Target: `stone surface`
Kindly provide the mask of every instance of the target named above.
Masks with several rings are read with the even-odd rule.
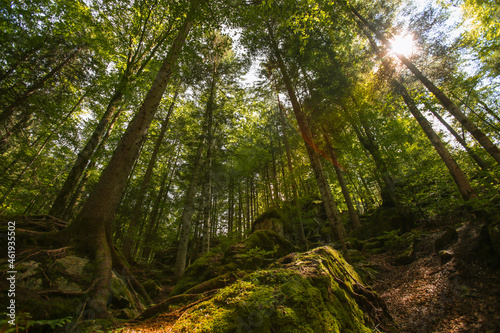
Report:
[[[321,247],[301,254],[293,253],[284,257],[266,269],[253,272],[217,292],[213,297],[192,307],[177,320],[171,331],[196,333],[201,332],[248,332],[281,333],[326,332],[372,332],[376,329],[391,333],[396,331],[388,314],[385,305],[376,294],[363,286],[360,278],[352,267],[344,261],[340,253],[329,247]]]

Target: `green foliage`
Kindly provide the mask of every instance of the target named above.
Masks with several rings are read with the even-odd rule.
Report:
[[[9,318],[6,313],[1,313],[2,319],[0,319],[0,327],[2,330],[2,332],[9,333],[20,332],[24,331],[28,332],[29,328],[34,329],[42,327],[45,329],[48,327],[53,330],[58,327],[63,327],[72,321],[74,317],[68,317],[56,319],[46,320],[32,320],[30,314],[25,312],[21,312],[16,314],[15,326],[9,325],[9,319],[4,318]]]

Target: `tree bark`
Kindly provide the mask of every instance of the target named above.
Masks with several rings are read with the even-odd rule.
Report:
[[[398,91],[403,98],[413,116],[414,116],[429,139],[447,167],[455,182],[464,200],[469,200],[473,198],[479,198],[473,189],[464,173],[448,151],[439,137],[433,130],[431,125],[418,109],[404,86],[395,80],[393,81]]]
[[[195,197],[200,175],[202,163],[202,155],[205,145],[203,136],[200,140],[198,149],[195,156],[195,160],[191,176],[191,180],[186,193],[183,211],[180,220],[180,234],[179,245],[176,258],[175,269],[175,280],[179,280],[184,273],[186,267],[186,263],[189,245],[189,239],[191,228],[192,216],[194,212]]]
[[[210,141],[211,139],[213,109],[214,105],[212,100],[215,87],[215,82],[213,80],[209,100],[208,99],[203,122],[203,134],[200,138],[199,146],[196,155],[190,184],[186,193],[186,197],[183,212],[180,221],[181,230],[180,233],[180,240],[176,259],[174,279],[179,280],[184,273],[186,266],[186,262],[189,245],[189,238],[191,227],[191,220],[194,210],[194,200],[200,177],[202,162],[202,155],[210,135]]]
[[[202,193],[203,203],[203,230],[202,249],[202,253],[205,253],[209,251],[211,234],[210,235],[211,223],[211,218],[210,214],[212,190],[212,165],[213,143],[213,114],[215,106],[216,78],[216,68],[214,67],[207,105],[207,123],[206,134],[207,138],[206,143],[207,148],[206,155],[206,161],[205,180]]]
[[[347,253],[347,248],[345,242],[338,209],[333,199],[332,194],[325,176],[323,167],[319,158],[319,155],[316,150],[311,131],[308,124],[306,117],[301,108],[296,95],[285,65],[283,61],[278,47],[275,42],[271,28],[268,28],[269,34],[271,38],[272,48],[290,99],[294,113],[298,123],[300,131],[305,142],[306,149],[308,153],[311,163],[325,208],[330,225],[333,234],[336,234],[341,244],[344,253]]]
[[[176,99],[178,95],[178,89],[174,95],[173,100],[165,117],[162,123],[159,135],[157,139],[146,171],[140,187],[137,200],[134,206],[132,219],[130,221],[123,244],[122,253],[127,261],[131,261],[131,251],[134,242],[133,239],[137,231],[137,226],[139,225],[142,214],[142,208],[144,201],[147,188],[154,169],[159,151],[164,139],[171,115],[174,109]]]
[[[174,67],[192,24],[193,9],[196,7],[194,2],[164,61],[155,79],[140,108],[130,123],[126,131],[114,152],[110,162],[104,170],[96,186],[90,195],[86,203],[72,224],[67,228],[61,231],[61,237],[69,237],[83,250],[89,252],[96,262],[95,278],[91,294],[93,299],[92,303],[98,317],[110,317],[106,307],[111,279],[111,270],[114,265],[123,266],[113,247],[111,230],[114,218],[129,174],[133,166],[171,76]]]
[[[361,226],[360,222],[359,217],[355,209],[346,183],[341,170],[334,162],[333,164],[334,168],[347,206],[351,222],[354,228],[358,228]],[[335,161],[337,160],[335,152],[327,135],[324,130],[323,134],[328,152],[332,160]]]
[[[142,259],[147,261],[151,254],[153,248],[152,243],[156,238],[157,233],[156,232],[159,226],[160,220],[163,214],[163,210],[168,197],[173,179],[173,177],[177,167],[177,163],[179,155],[178,151],[173,162],[174,163],[169,163],[169,168],[170,172],[167,172],[160,188],[159,194],[157,196],[150,218],[150,222],[143,241],[144,247],[142,255]],[[168,183],[164,182],[168,179]]]
[[[490,165],[473,151],[473,149],[469,147],[463,138],[444,120],[436,111],[431,108],[429,108],[430,112],[436,117],[464,148],[472,159],[473,159],[480,168],[484,170],[488,170],[490,167]]]
[[[56,217],[62,218],[63,215],[71,195],[74,191],[84,171],[88,164],[91,157],[113,118],[129,82],[129,78],[127,75],[123,75],[109,103],[105,112],[90,138],[84,147],[79,153],[75,162],[56,198],[49,212],[49,215]]]

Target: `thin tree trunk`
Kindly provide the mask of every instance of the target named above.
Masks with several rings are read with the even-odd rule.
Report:
[[[106,131],[114,116],[125,91],[129,83],[129,76],[124,74],[113,95],[102,118],[84,147],[78,154],[77,158],[74,164],[56,198],[49,213],[49,215],[56,217],[62,217],[71,195],[74,191],[84,171],[88,164],[91,157]]]
[[[365,135],[362,134],[361,130],[350,115],[350,114],[345,107],[344,110],[348,117],[358,139],[362,145],[370,154],[372,158],[375,163],[376,168],[382,179],[389,197],[385,196],[382,196],[383,201],[383,205],[390,206],[394,206],[399,207],[399,199],[395,192],[394,182],[389,172],[386,164],[380,153],[378,145],[374,139],[373,135],[365,122],[363,127],[365,131]]]
[[[311,162],[317,182],[324,204],[327,215],[333,234],[336,234],[341,244],[344,253],[347,253],[347,248],[345,242],[338,209],[333,199],[331,191],[325,177],[324,170],[320,160],[319,155],[316,151],[311,131],[304,113],[301,108],[293,88],[292,82],[289,76],[285,65],[281,57],[279,49],[274,40],[271,28],[268,28],[275,57],[282,75],[294,112]]]
[[[359,217],[355,209],[346,183],[341,170],[334,162],[333,164],[334,168],[347,206],[348,208],[350,219],[354,228],[358,228],[361,226],[360,222]],[[327,148],[327,150],[333,162],[337,160],[335,152],[327,135],[323,129],[323,134]]]
[[[207,103],[207,123],[206,134],[207,138],[206,143],[207,148],[206,155],[206,166],[205,181],[202,195],[203,201],[203,230],[202,249],[202,253],[208,252],[210,248],[210,240],[211,218],[210,214],[212,190],[212,171],[213,137],[213,114],[215,106],[216,80],[216,68],[214,64],[212,76],[212,80],[210,88],[209,97]]]
[[[200,138],[199,146],[195,156],[195,159],[190,183],[186,194],[183,211],[180,221],[180,237],[175,266],[175,279],[178,281],[184,273],[186,267],[186,263],[189,246],[189,239],[191,228],[192,216],[194,212],[195,197],[198,186],[201,170],[203,152],[206,144],[205,142],[208,125],[209,120],[208,120],[210,111],[207,103],[207,108],[203,122],[204,134]]]
[[[409,109],[420,125],[447,167],[455,182],[464,200],[467,200],[478,197],[473,189],[464,173],[448,151],[439,137],[434,131],[430,123],[417,108],[413,100],[409,95],[405,87],[394,79],[394,83],[398,91],[403,98]]]
[[[285,130],[286,126],[286,120],[283,108],[280,102],[279,98],[279,94],[277,94],[279,111],[278,109],[279,116],[283,131],[283,139],[285,147],[287,162],[288,169],[291,176],[292,190],[294,203],[297,209],[298,214],[298,218],[294,218],[297,226],[299,239],[302,244],[307,244],[307,241],[302,221],[302,214],[299,203],[298,197],[298,188],[294,173],[294,170],[291,156],[290,147],[287,134]]]
[[[476,163],[480,168],[484,170],[488,170],[490,168],[489,164],[475,153],[472,148],[470,148],[462,137],[439,115],[436,111],[431,108],[427,108],[443,125],[464,148],[470,156]]]
[[[242,221],[243,217],[242,218],[243,212],[242,192],[240,181],[239,183],[238,181],[238,211],[237,230],[237,239],[240,240],[242,239],[243,230],[242,225],[243,225]]]
[[[122,110],[118,110],[109,125],[107,130],[96,149],[92,159],[85,169],[83,175],[70,198],[68,203],[62,213],[60,218],[69,222],[73,219],[69,217],[75,212],[79,212],[75,208],[75,204],[80,200],[83,190],[85,187],[91,172],[95,167],[98,162],[97,156],[100,152],[104,151],[105,146],[113,128],[118,119],[121,114]]]
[[[152,243],[155,239],[157,234],[156,231],[158,229],[159,223],[163,213],[163,208],[167,199],[173,179],[174,174],[177,166],[177,161],[179,156],[179,152],[178,150],[174,160],[169,163],[169,167],[166,169],[171,171],[170,172],[166,172],[160,188],[160,190],[155,201],[148,226],[145,236],[143,240],[143,248],[142,259],[147,261],[151,254],[152,250]],[[160,207],[162,202],[163,202],[163,206]]]

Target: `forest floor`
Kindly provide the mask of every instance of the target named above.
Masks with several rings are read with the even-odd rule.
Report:
[[[499,270],[487,265],[481,260],[476,248],[480,227],[466,224],[458,230],[459,240],[448,249],[455,255],[449,262],[442,262],[434,249],[434,241],[443,233],[442,229],[427,230],[415,247],[415,260],[408,265],[396,266],[391,265],[393,258],[387,254],[372,255],[367,259],[380,272],[370,286],[384,299],[401,332],[415,333],[446,332],[478,332],[495,333],[500,332],[500,277]]]
[[[445,223],[441,222],[421,228],[422,236],[415,246],[415,260],[407,265],[393,266],[394,256],[387,253],[368,255],[369,265],[378,271],[376,278],[369,284],[383,298],[401,333],[415,333],[476,332],[495,333],[500,332],[500,269],[486,265],[477,252],[480,226],[464,223],[458,230],[458,241],[446,248],[454,255],[450,261],[443,262],[435,250],[434,241],[441,236],[446,225],[457,226],[452,220]],[[140,333],[159,332],[171,332],[171,328],[188,308],[183,308],[171,313],[166,313],[144,321],[124,325],[119,332],[136,332]],[[164,287],[163,291],[158,297],[157,301],[166,298],[172,287]]]

